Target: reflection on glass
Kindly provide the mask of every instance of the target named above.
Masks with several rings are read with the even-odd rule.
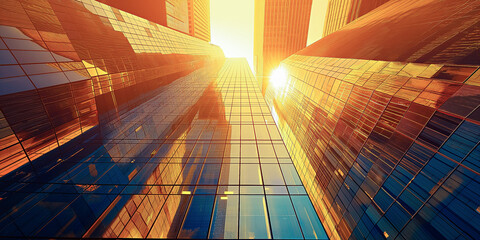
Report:
[[[298,239],[303,238],[301,230],[299,225],[294,211],[289,196],[281,195],[267,195],[267,199],[270,219],[273,235],[274,238],[285,239]]]
[[[288,192],[286,186],[266,186],[264,187],[265,191],[265,194],[288,194]]]
[[[305,194],[305,195],[307,194],[304,187],[302,186],[288,186],[288,190],[290,194]]]
[[[241,164],[241,176],[240,181],[241,179],[241,184],[252,185],[261,185],[262,183],[261,175],[260,170],[260,165],[258,164]]]
[[[267,215],[267,211],[265,199],[263,195],[240,195],[240,215],[239,234],[239,238],[244,239],[270,239],[271,235],[269,225],[269,221]]]
[[[262,186],[241,186],[240,189],[240,194],[264,194],[264,190]]]
[[[239,199],[238,195],[223,195],[221,196],[217,196],[211,224],[209,238],[212,239],[230,239],[237,238],[238,234],[238,219]]]
[[[176,182],[176,184],[180,185],[181,184],[185,185],[194,184],[196,183],[201,169],[202,168],[202,164],[186,164],[182,172],[178,178]]]
[[[203,185],[216,185],[218,181],[220,172],[221,166],[220,164],[204,164],[204,165],[201,176],[198,182],[198,184]]]
[[[150,238],[176,238],[179,230],[186,210],[190,201],[191,195],[170,195],[164,205],[148,236]]]
[[[300,179],[299,178],[295,168],[293,165],[294,164],[280,164],[285,180],[285,181],[287,185],[300,185],[302,184]]]
[[[187,213],[183,224],[178,236],[180,238],[187,238],[194,239],[205,238],[207,237],[210,220],[213,205],[215,196],[213,195],[194,195]]]
[[[242,140],[254,140],[255,138],[254,134],[254,130],[253,125],[241,125],[241,136]],[[249,115],[248,117],[250,117]]]
[[[266,125],[260,125],[256,124],[255,126],[254,124],[256,138],[259,140],[269,140],[270,138],[269,134],[268,133]],[[260,120],[263,121],[263,118]]]
[[[307,195],[299,195],[295,196],[291,196],[292,201],[305,238],[306,239],[328,239],[326,232],[321,224],[319,219]]]
[[[285,185],[280,169],[278,164],[262,164],[262,170],[264,182],[265,185]]]
[[[238,185],[239,183],[239,164],[223,164],[222,167],[219,183],[221,185]]]
[[[254,144],[244,144],[242,143],[241,147],[241,151],[242,163],[249,161],[248,162],[248,163],[252,162],[254,163],[258,163],[258,161],[257,146]],[[246,158],[248,159],[245,159]]]

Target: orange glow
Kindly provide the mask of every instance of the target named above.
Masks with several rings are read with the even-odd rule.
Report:
[[[211,43],[218,45],[222,48],[226,57],[246,57],[251,69],[253,69],[253,38],[254,16],[254,0],[211,0],[210,5],[211,16],[210,20],[211,26]]]

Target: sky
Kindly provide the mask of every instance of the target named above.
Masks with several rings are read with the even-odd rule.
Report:
[[[309,26],[309,30],[307,40],[307,46],[317,41],[322,37],[324,26],[325,17],[328,4],[328,0],[313,0]]]
[[[210,0],[210,5],[211,43],[215,44],[221,47],[226,57],[245,57],[252,69],[253,63],[254,21],[254,0]],[[307,42],[307,46],[321,38],[323,31],[324,21],[328,0],[313,0],[311,16],[309,26],[309,33]]]
[[[245,57],[249,63],[250,66],[253,70],[253,44],[254,22],[254,0],[210,0],[210,14],[211,18],[210,22],[211,26],[211,43],[218,45],[222,48],[226,57]]]

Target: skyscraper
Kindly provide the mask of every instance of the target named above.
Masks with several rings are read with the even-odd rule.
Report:
[[[196,37],[205,41],[210,42],[210,0],[188,0],[189,22],[189,31],[190,35]]]
[[[338,30],[347,24],[369,12],[385,3],[390,0],[328,0],[328,4],[323,35],[324,37]]]
[[[6,0],[0,11],[0,238],[96,238],[232,238],[327,239],[326,234],[293,164],[253,75],[244,59],[225,59],[221,49],[206,42],[98,2],[89,0],[64,0],[30,1]]]
[[[269,77],[282,60],[305,47],[307,40],[312,0],[301,0],[297,1],[281,0],[255,0],[254,49],[254,70],[263,92],[266,86],[264,80],[265,77]]]
[[[480,71],[479,44],[480,3],[476,1],[460,0],[455,1],[405,0],[388,2],[376,10],[289,57],[280,64],[285,74],[272,79],[266,94],[267,103],[271,109],[284,141],[309,195],[331,239],[480,239],[480,233],[480,144]]]
[[[146,19],[153,22],[191,35],[208,42],[210,41],[210,0],[150,0],[142,1],[141,3],[129,0],[98,0],[100,2]]]

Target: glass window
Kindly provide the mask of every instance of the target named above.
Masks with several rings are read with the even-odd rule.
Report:
[[[303,239],[302,233],[290,200],[290,196],[271,195],[267,195],[267,200],[270,220],[273,234],[273,238],[286,239]]]
[[[253,125],[241,125],[241,136],[242,140],[251,140],[255,139],[254,132],[254,130]]]
[[[270,139],[266,126],[267,125],[255,125],[255,132],[257,140],[266,140]],[[263,122],[263,117],[262,120],[261,118],[262,122]]]
[[[213,195],[194,195],[187,213],[183,224],[178,236],[180,238],[189,238],[198,239],[207,237],[214,200],[215,196]]]
[[[53,73],[37,75],[31,75],[30,78],[37,88],[39,88],[53,86],[67,83],[69,82],[64,73],[60,72],[56,72],[58,73]]]
[[[30,80],[25,76],[20,76],[22,77],[17,77],[0,79],[0,85],[2,86],[0,89],[0,95],[3,95],[18,92],[30,90],[34,89],[34,87]]]
[[[225,195],[223,196],[217,196],[214,210],[211,224],[209,238],[212,239],[234,239],[238,237],[238,219],[239,199],[238,195]]]
[[[243,158],[254,158],[254,161],[258,162],[257,146],[254,144],[242,144],[241,147],[241,156],[243,161]]]
[[[238,185],[239,183],[239,164],[223,164],[222,167],[219,184],[222,185]]]
[[[276,153],[278,158],[290,158],[290,157],[284,144],[278,143],[280,144],[274,144],[275,150]]]
[[[15,50],[17,51],[12,51],[15,56],[19,62],[20,63],[40,63],[51,62],[55,62],[55,61],[50,52],[44,51],[21,51]]]
[[[204,166],[200,179],[198,183],[200,185],[216,185],[218,182],[220,171],[221,165],[219,164],[204,164]]]
[[[293,164],[281,164],[281,168],[287,185],[302,185],[302,184],[299,178],[296,170]]]
[[[283,177],[278,164],[263,164],[261,165],[262,169],[264,184],[267,185],[285,185],[285,183],[283,179]]]
[[[191,195],[170,195],[164,205],[159,215],[156,220],[154,225],[148,237],[157,238],[176,238],[179,230],[186,210],[190,201]]]
[[[262,186],[241,186],[240,189],[240,194],[264,194],[264,190]]]
[[[4,40],[9,48],[11,49],[26,50],[44,50],[46,49],[42,47],[36,43],[30,40],[11,39],[4,39]]]
[[[239,238],[244,239],[270,239],[271,235],[270,231],[266,205],[265,198],[263,195],[240,195],[240,213],[239,234]]]
[[[258,144],[259,154],[260,158],[264,157],[269,158],[274,158],[276,157],[274,149],[272,144]]]
[[[10,52],[11,51],[5,50],[0,50],[0,64],[17,64],[16,60],[14,58]]]
[[[261,185],[262,183],[261,175],[260,170],[260,165],[258,164],[241,164],[241,175],[240,182],[243,186],[243,184],[250,185]]]
[[[293,195],[294,193],[295,195],[302,194],[307,194],[303,186],[288,186],[288,189],[289,193]]]
[[[265,193],[268,194],[288,194],[286,186],[265,186]]]
[[[306,239],[328,239],[327,235],[314,209],[308,196],[304,195],[299,195],[295,196],[291,196],[292,201],[305,238]]]

